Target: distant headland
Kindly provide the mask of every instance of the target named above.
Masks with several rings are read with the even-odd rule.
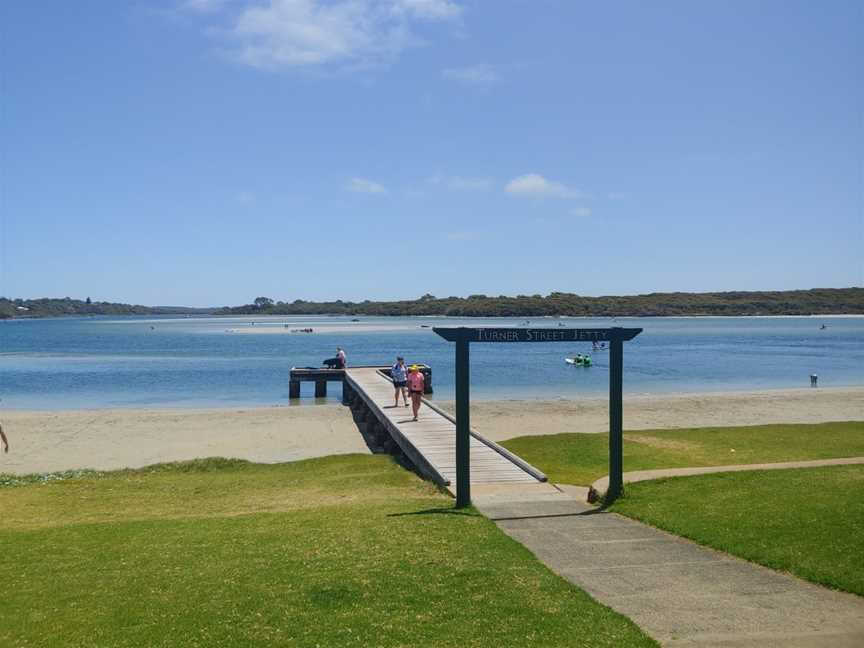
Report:
[[[341,300],[325,302],[297,300],[286,302],[260,296],[249,304],[231,307],[198,308],[167,306],[148,306],[66,298],[15,299],[0,298],[0,319],[68,316],[109,315],[114,316],[139,315],[345,315],[390,316],[531,317],[554,316],[600,317],[651,316],[735,316],[864,314],[864,287],[824,288],[788,291],[751,291],[692,293],[653,293],[641,295],[588,297],[570,293],[554,292],[547,295],[488,296],[479,294],[466,297],[437,297],[427,294],[415,300],[350,302]]]

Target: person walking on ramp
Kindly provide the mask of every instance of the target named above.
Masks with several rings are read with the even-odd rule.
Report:
[[[411,395],[413,412],[413,421],[418,421],[418,412],[420,407],[425,385],[425,378],[422,372],[420,372],[416,364],[411,366],[407,379],[409,390]]]
[[[399,407],[399,395],[402,394],[403,398],[404,406],[408,408],[407,368],[403,357],[399,356],[396,362],[391,368],[391,376],[395,390],[395,407]]]

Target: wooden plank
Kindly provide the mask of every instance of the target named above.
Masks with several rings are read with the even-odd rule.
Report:
[[[392,407],[393,397],[392,383],[378,372],[378,368],[349,368],[345,370],[346,382],[364,401],[377,418],[422,473],[437,483],[447,485],[456,481],[455,426],[451,419],[442,412],[427,406],[421,407],[417,422],[411,420],[410,410],[403,407]],[[483,484],[498,483],[539,483],[539,479],[524,469],[516,462],[496,450],[488,444],[472,436],[468,445],[472,467],[471,482]]]

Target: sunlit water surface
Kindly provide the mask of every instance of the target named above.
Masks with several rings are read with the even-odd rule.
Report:
[[[170,318],[77,318],[0,321],[0,397],[4,408],[52,409],[161,406],[182,407],[273,405],[287,403],[289,370],[293,366],[317,366],[341,344],[347,351],[349,364],[390,364],[397,353],[432,366],[436,399],[450,399],[453,395],[454,347],[433,333],[430,326],[519,326],[525,319],[380,318],[362,317],[355,323],[346,317],[316,317]],[[648,318],[531,320],[531,326],[642,327],[645,332],[625,346],[625,393],[703,392],[808,387],[810,373],[818,374],[820,387],[864,385],[864,317],[789,318]],[[594,365],[587,369],[566,365],[563,357],[590,351],[590,344],[536,343],[528,344],[474,344],[471,349],[472,399],[567,398],[582,395],[604,395],[608,389],[608,353],[593,353]],[[303,403],[311,403],[312,383],[303,384]],[[332,382],[329,399],[337,401],[342,391]],[[289,332],[299,328],[313,328],[313,334]]]

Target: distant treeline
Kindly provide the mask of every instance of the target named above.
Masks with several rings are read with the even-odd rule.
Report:
[[[514,317],[567,316],[592,317],[652,316],[712,316],[864,314],[864,287],[838,289],[820,289],[774,292],[662,293],[631,296],[585,297],[570,293],[554,292],[548,295],[519,295],[515,297],[477,295],[440,298],[428,294],[416,300],[345,302],[277,301],[267,297],[258,297],[252,303],[241,306],[216,308],[153,307],[66,298],[25,300],[0,298],[0,318],[84,315],[168,315],[191,314],[243,315],[342,315],[421,316],[438,315],[472,317],[509,316]]]
[[[548,295],[521,295],[514,297],[477,295],[440,298],[428,294],[416,300],[384,302],[312,302],[300,300],[286,303],[259,296],[252,304],[217,310],[218,314],[251,314],[302,315],[309,314],[421,316],[425,315],[538,317],[543,316],[615,317],[626,316],[711,316],[846,314],[864,314],[864,288],[844,288],[770,292],[674,293],[656,293],[632,296],[585,297],[570,293],[554,292]]]
[[[146,315],[169,314],[204,314],[213,313],[218,309],[198,309],[186,307],[151,307],[118,303],[92,301],[89,297],[84,300],[68,298],[11,299],[0,297],[0,319],[31,317],[75,316],[90,315]]]

